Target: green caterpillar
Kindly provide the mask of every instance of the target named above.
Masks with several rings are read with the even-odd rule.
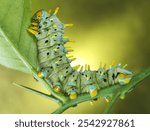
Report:
[[[120,85],[124,85],[129,83],[131,79],[133,74],[132,72],[125,69],[126,64],[122,68],[120,64],[116,65],[111,64],[109,68],[106,68],[105,64],[104,66],[101,65],[99,69],[94,71],[90,71],[90,66],[88,65],[85,66],[85,70],[83,70],[83,66],[78,65],[74,67],[71,67],[70,63],[74,60],[69,57],[67,57],[67,53],[73,50],[66,49],[64,46],[66,43],[70,41],[68,38],[64,38],[64,30],[67,26],[71,26],[73,24],[64,24],[58,19],[56,15],[59,9],[58,6],[53,14],[44,10],[43,9],[36,12],[32,18],[32,22],[30,28],[29,26],[28,31],[34,35],[37,40],[38,54],[39,66],[38,73],[39,71],[38,76],[45,79],[52,84],[53,88],[56,92],[62,93],[69,97],[70,99],[74,99],[76,98],[78,94],[85,93],[89,93],[91,97],[95,97],[96,96],[98,91],[99,91],[103,88],[119,83]]]

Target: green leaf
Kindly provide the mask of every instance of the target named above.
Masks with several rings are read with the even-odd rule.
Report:
[[[37,68],[37,52],[36,45],[33,39],[29,34],[27,31],[27,29],[30,23],[31,16],[30,12],[31,12],[30,4],[30,0],[1,0],[0,3],[0,64],[2,64],[2,65],[10,68],[29,73],[29,71],[27,67],[23,61],[20,58],[18,54],[21,54],[23,57],[32,67]]]

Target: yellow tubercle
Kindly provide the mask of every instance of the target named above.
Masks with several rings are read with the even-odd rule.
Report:
[[[56,52],[57,50],[57,48],[52,49]]]
[[[59,7],[57,7],[54,12],[55,16],[58,12],[59,10]]]
[[[87,68],[88,68],[89,71],[90,69],[90,65],[89,64]]]
[[[80,71],[82,72],[84,67],[82,66],[81,65]]]
[[[111,64],[113,67],[115,64],[115,60],[113,60]]]
[[[37,76],[38,74],[38,77],[43,78],[44,78],[44,74],[43,76],[42,72],[38,72]]]
[[[67,49],[72,47],[70,46],[65,46],[66,49],[67,47]]]
[[[55,38],[57,36],[53,35],[52,38]]]
[[[128,76],[124,74],[120,74],[116,77],[119,78],[126,78]]]
[[[75,50],[69,49],[68,48],[68,52],[73,52]]]
[[[115,61],[116,60],[113,60],[111,64],[109,65],[110,69],[113,65],[114,67]]]
[[[61,90],[59,86],[54,86],[53,88],[55,92],[60,92]]]
[[[37,18],[40,20],[42,16],[42,11],[38,11],[36,14]]]
[[[106,69],[106,64],[104,64],[103,68]]]
[[[76,59],[77,58],[72,58],[71,61],[75,61]]]
[[[80,65],[77,65],[73,67],[74,69],[78,70],[80,67]]]
[[[72,55],[67,57],[69,58],[69,59],[75,56]]]
[[[58,64],[60,62],[57,61],[54,63]]]
[[[124,79],[124,83],[127,84],[129,83],[131,79],[130,78],[125,80]]]
[[[131,78],[127,78],[129,79],[120,80],[121,83],[121,80],[124,84],[128,84],[130,82]]]
[[[49,9],[48,12],[49,16],[51,13],[51,9]]]
[[[122,67],[125,68],[129,65],[127,64],[126,64]]]
[[[97,94],[97,90],[95,89],[96,90],[91,90],[90,92],[90,96],[93,97],[95,97]]]
[[[110,102],[109,99],[105,98],[106,102],[109,103]]]
[[[70,49],[72,53],[72,51],[71,47],[69,48],[70,47],[65,47],[69,52]]]
[[[72,24],[64,24],[65,27],[72,27],[74,25]]]
[[[33,30],[29,28],[27,29],[31,34],[36,35],[38,34],[38,31]]]
[[[55,24],[52,26],[55,28],[57,28],[57,25]]]
[[[35,26],[38,26],[38,23],[34,22],[30,23]]]
[[[88,70],[88,66],[89,65],[85,64],[85,70]]]
[[[33,26],[29,28],[32,29],[36,31],[38,31],[38,27],[37,26]]]
[[[70,99],[76,99],[77,98],[77,94],[75,93],[71,93],[69,96]]]

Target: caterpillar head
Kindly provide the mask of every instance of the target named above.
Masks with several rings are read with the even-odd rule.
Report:
[[[46,20],[49,16],[49,14],[47,13],[48,12],[43,9],[42,9],[40,10],[39,10],[34,14],[32,18],[32,22],[38,22],[42,20]]]
[[[44,29],[48,30],[47,29],[49,30],[49,27],[51,27],[55,28],[55,31],[61,30],[62,32],[64,30],[64,26],[62,22],[61,24],[61,22],[55,15],[51,15],[51,16],[48,17],[48,15],[45,19],[45,16],[42,16],[40,20],[36,20],[38,21],[38,29],[41,30],[46,30]]]

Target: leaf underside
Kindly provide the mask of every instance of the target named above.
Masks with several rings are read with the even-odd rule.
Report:
[[[10,45],[11,45],[20,52],[23,56],[29,63],[31,65],[35,68],[37,68],[37,51],[35,42],[32,37],[31,37],[27,31],[28,26],[30,23],[31,16],[30,12],[31,12],[30,4],[30,0],[1,0],[0,5],[0,64],[9,68],[14,69],[25,72],[29,73],[29,71],[22,61],[20,59],[14,52],[14,51]]]

